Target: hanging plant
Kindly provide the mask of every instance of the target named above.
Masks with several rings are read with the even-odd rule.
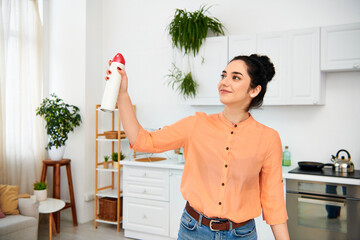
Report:
[[[173,62],[172,68],[169,75],[166,76],[170,79],[169,80],[168,85],[172,85],[171,86],[174,91],[176,89],[179,93],[183,95],[184,99],[190,98],[194,98],[195,97],[197,92],[198,84],[197,82],[193,80],[191,72],[187,73],[188,74],[183,73],[179,68],[178,69],[174,63]]]
[[[185,55],[189,55],[192,53],[194,57],[197,55],[209,32],[211,32],[218,36],[219,35],[224,35],[224,25],[216,18],[207,16],[206,14],[210,8],[203,5],[199,10],[192,12],[180,9],[176,9],[173,20],[170,23],[167,28],[172,41],[173,47],[183,51]],[[192,78],[191,71],[188,73],[183,73],[173,62],[173,67],[170,71],[170,75],[167,75],[169,79],[169,83],[174,91],[176,85],[178,85],[176,89],[179,93],[183,95],[184,99],[189,98],[193,98],[197,95],[198,83]],[[204,62],[204,58],[202,58],[202,63]]]
[[[224,35],[224,27],[222,23],[215,17],[210,17],[206,15],[211,6],[206,8],[206,6],[201,6],[200,9],[194,12],[189,12],[185,10],[180,9],[176,9],[174,17],[168,27],[169,34],[172,40],[173,46],[181,50],[184,50],[184,54],[190,54],[192,51],[195,57],[198,53],[201,46],[205,40],[209,31],[213,32],[216,35]]]

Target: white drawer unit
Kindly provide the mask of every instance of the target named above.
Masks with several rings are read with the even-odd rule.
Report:
[[[136,198],[128,197],[124,197],[124,215],[123,228],[129,230],[140,231],[146,233],[150,233],[165,236],[169,236],[169,223],[168,225],[169,217],[169,202],[156,201]]]
[[[124,181],[135,183],[139,183],[147,185],[156,186],[167,184],[168,184],[169,180],[169,173],[168,169],[151,168],[147,168],[135,166],[124,166]]]
[[[148,199],[167,201],[169,200],[169,191],[168,182],[163,184],[164,185],[145,185],[142,183],[137,183],[130,181],[125,180],[124,183],[126,187],[124,189],[124,193],[123,191],[124,196],[135,197],[139,198]]]

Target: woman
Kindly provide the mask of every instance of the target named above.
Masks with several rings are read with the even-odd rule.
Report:
[[[120,117],[131,148],[140,152],[161,152],[184,147],[185,162],[181,185],[181,193],[187,202],[181,221],[178,239],[257,239],[254,219],[262,213],[265,220],[270,225],[276,239],[289,239],[286,221],[287,219],[282,180],[282,150],[280,138],[276,131],[255,121],[249,112],[249,109],[261,106],[268,82],[272,79],[275,73],[274,67],[267,56],[250,55],[252,56],[237,56],[230,62],[222,73],[218,86],[220,100],[225,106],[223,112],[215,114],[196,113],[158,131],[150,132],[144,130],[137,120],[132,108],[132,104],[127,91],[128,81],[125,70],[117,69],[122,77],[118,98],[118,104]],[[108,69],[107,74],[111,74]]]

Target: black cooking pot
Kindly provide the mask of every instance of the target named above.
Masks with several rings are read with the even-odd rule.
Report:
[[[325,166],[329,166],[334,167],[334,164],[329,163],[325,164],[320,162],[312,162],[300,161],[302,162],[298,162],[299,167],[303,170],[315,171],[319,171],[320,170]]]

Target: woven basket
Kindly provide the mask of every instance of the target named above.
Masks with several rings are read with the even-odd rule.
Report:
[[[104,197],[99,199],[99,218],[103,220],[110,221],[117,221],[117,199],[115,198]],[[120,216],[122,216],[122,196],[120,199]]]
[[[104,134],[106,139],[117,139],[118,137],[118,131],[105,131]]]

